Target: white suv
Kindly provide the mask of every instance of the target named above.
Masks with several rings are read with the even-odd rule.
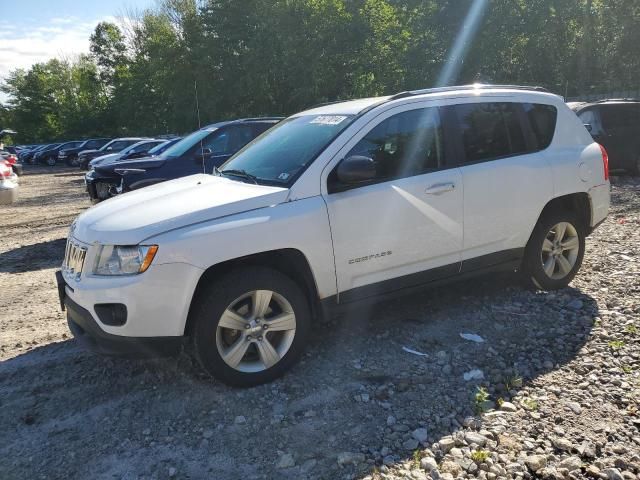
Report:
[[[101,352],[168,353],[189,344],[206,370],[227,384],[246,386],[273,380],[287,370],[303,352],[311,323],[341,307],[444,280],[498,270],[523,270],[538,288],[555,289],[567,286],[581,265],[587,235],[606,217],[610,205],[607,156],[560,97],[535,88],[474,85],[407,92],[391,96],[328,104],[289,117],[253,141],[212,174],[197,174],[116,197],[86,211],[72,225],[62,271],[57,273],[61,302],[67,306],[69,325],[75,336]]]

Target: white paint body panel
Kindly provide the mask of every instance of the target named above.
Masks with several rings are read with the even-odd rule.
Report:
[[[96,317],[93,304],[115,302],[126,303],[130,318],[123,327],[100,326],[109,334],[141,337],[182,335],[195,288],[204,270],[214,265],[248,255],[282,249],[298,249],[308,261],[321,299],[356,288],[506,249],[524,247],[543,207],[554,197],[579,192],[588,193],[592,208],[591,226],[605,219],[609,204],[609,183],[604,180],[600,150],[575,115],[555,95],[499,88],[488,90],[463,90],[395,99],[377,98],[320,107],[302,114],[351,114],[370,108],[353,122],[318,157],[289,189],[254,185],[219,177],[194,175],[117,196],[90,209],[77,218],[74,238],[89,248],[80,281],[67,277],[69,297]],[[548,103],[558,108],[558,125],[552,145],[543,152],[454,168],[331,194],[326,191],[327,176],[355,143],[382,119],[403,110],[476,101],[506,101]],[[126,277],[96,277],[90,273],[99,244],[135,245],[141,243],[159,245],[159,251],[147,273]],[[453,182],[456,188],[436,197],[424,194],[431,184]],[[388,251],[393,253],[365,262],[348,263],[352,259]]]

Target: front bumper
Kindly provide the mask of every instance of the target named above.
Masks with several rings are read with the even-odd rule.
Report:
[[[60,271],[57,271],[56,278],[61,307],[67,311],[67,320],[70,330],[75,338],[83,347],[100,354],[107,355],[133,357],[147,357],[170,356],[178,354],[181,350],[184,343],[184,336],[138,337],[121,336],[109,333],[103,330],[90,311],[80,305],[67,295],[69,287]]]
[[[120,186],[121,178],[95,178],[90,172],[85,175],[85,183],[87,191],[92,201],[96,202],[108,199],[117,194],[116,189]]]

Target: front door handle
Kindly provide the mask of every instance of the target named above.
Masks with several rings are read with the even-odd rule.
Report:
[[[452,182],[448,182],[444,183],[440,183],[429,186],[424,193],[431,195],[440,195],[440,194],[455,190],[455,184]]]

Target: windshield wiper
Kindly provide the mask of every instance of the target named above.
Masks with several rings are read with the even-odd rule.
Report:
[[[258,178],[255,176],[243,170],[232,169],[220,170],[216,168],[215,170],[217,174],[222,175],[227,174],[251,180],[254,184],[258,185]]]

